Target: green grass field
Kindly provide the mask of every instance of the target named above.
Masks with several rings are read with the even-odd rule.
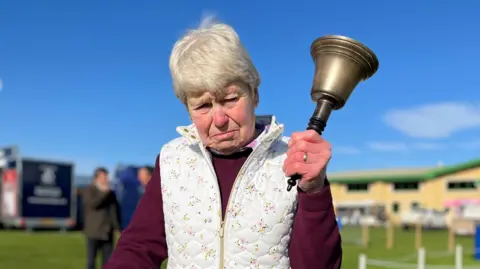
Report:
[[[344,260],[343,258],[343,268],[358,268],[358,259],[360,254],[366,254],[369,259],[381,260],[401,263],[416,264],[417,259],[415,245],[415,235],[414,231],[404,231],[400,229],[395,230],[394,235],[394,247],[391,251],[386,249],[386,230],[382,228],[370,229],[369,234],[370,236],[369,245],[366,249],[357,244],[349,243],[349,242],[361,240],[361,230],[349,228],[342,231]],[[448,253],[448,235],[447,231],[442,230],[438,231],[423,231],[422,244],[426,251],[426,263],[429,265],[437,265],[452,266],[454,269],[455,258],[453,253]],[[456,237],[456,244],[462,245],[464,254],[463,259],[464,265],[476,265],[480,269],[480,262],[474,260],[473,253],[474,242],[472,237]],[[368,269],[382,269],[390,267],[380,267],[368,266]]]
[[[86,252],[84,238],[81,233],[74,232],[63,234],[56,232],[48,232],[28,233],[21,231],[0,231],[0,268],[11,269],[25,269],[29,268],[50,269],[84,269]],[[414,233],[395,230],[395,249],[390,251],[385,249],[385,229],[370,229],[370,243],[369,248],[365,249],[358,245],[348,242],[360,240],[361,236],[360,230],[349,228],[342,232],[345,241],[343,246],[344,256],[342,268],[353,269],[357,268],[358,257],[360,253],[365,253],[370,259],[386,260],[414,264],[416,260],[414,245]],[[423,240],[427,253],[427,263],[434,265],[454,265],[454,256],[447,253],[447,233],[443,231],[425,231]],[[477,265],[480,269],[480,263],[473,260],[473,238],[457,238],[456,242],[464,247],[464,265]],[[367,267],[377,269],[389,267],[378,267],[369,266]]]

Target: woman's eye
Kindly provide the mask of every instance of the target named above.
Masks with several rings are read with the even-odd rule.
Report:
[[[202,104],[198,106],[194,109],[197,110],[201,110],[211,107],[211,104]]]
[[[238,99],[238,97],[234,97],[232,98],[228,98],[224,100],[225,102],[229,103],[236,102]]]

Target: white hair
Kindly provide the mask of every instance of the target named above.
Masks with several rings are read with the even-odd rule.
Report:
[[[246,50],[242,44],[236,31],[230,26],[226,24],[216,22],[210,17],[203,19],[198,29],[188,31],[185,35],[176,42],[170,56],[169,65],[172,78],[175,95],[185,104],[189,95],[207,91],[211,92],[220,93],[224,92],[226,87],[233,83],[242,83],[249,87],[249,93],[258,103],[258,87],[260,83],[260,76]]]

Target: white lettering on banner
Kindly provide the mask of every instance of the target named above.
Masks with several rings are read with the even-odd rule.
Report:
[[[58,168],[55,166],[51,166],[43,165],[45,166],[40,166],[40,170],[42,170],[41,179],[42,184],[49,185],[54,185],[56,182],[56,172]]]
[[[43,165],[38,168],[41,170],[40,181],[40,185],[36,185],[33,190],[33,196],[27,197],[27,202],[31,204],[54,205],[52,206],[63,205],[67,205],[68,201],[66,197],[63,197],[63,193],[61,188],[56,186],[56,173],[59,167],[51,165]]]
[[[31,204],[51,205],[55,206],[60,205],[67,205],[67,199],[65,198],[58,198],[42,197],[38,197],[32,196],[27,198],[27,202]]]
[[[62,196],[62,191],[60,188],[56,187],[50,187],[36,186],[34,189],[34,195],[37,196],[44,196],[57,198]]]

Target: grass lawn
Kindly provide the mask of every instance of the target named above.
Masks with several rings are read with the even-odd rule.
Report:
[[[360,229],[348,228],[342,231],[344,260],[342,268],[358,268],[358,258],[361,253],[366,254],[369,259],[381,260],[400,263],[416,264],[415,233],[414,231],[404,231],[400,229],[395,230],[394,235],[394,247],[391,251],[386,249],[386,230],[382,228],[370,229],[369,233],[370,237],[370,241],[369,245],[366,249],[359,245],[352,242],[361,240],[361,233]],[[448,235],[447,231],[440,230],[438,231],[423,231],[423,245],[426,251],[426,261],[428,265],[441,265],[450,266],[454,269],[455,259],[454,254],[448,253]],[[463,260],[464,264],[470,266],[474,265],[480,267],[480,262],[474,260],[473,253],[474,242],[472,237],[456,237],[456,244],[462,245],[464,254]],[[388,267],[376,267],[370,265],[366,268],[371,269],[390,268]],[[410,268],[405,266],[395,268]]]
[[[0,231],[0,268],[11,269],[25,269],[29,268],[50,269],[85,269],[85,243],[82,234],[75,232],[63,234],[56,232],[40,232],[31,234],[21,231]],[[370,229],[370,247],[364,250],[361,246],[347,242],[359,240],[362,236],[359,230],[349,228],[342,232],[345,242],[343,248],[344,252],[343,269],[356,269],[359,253],[364,253],[372,259],[414,264],[416,259],[414,245],[414,232],[395,231],[395,249],[390,251],[385,249],[385,229]],[[425,231],[423,240],[427,253],[427,263],[434,265],[454,265],[454,256],[447,253],[447,233],[443,231]],[[473,249],[473,238],[457,238],[457,243],[463,245],[465,254],[464,259],[464,265],[477,265],[480,269],[480,262],[475,262],[472,255]],[[368,268],[379,269],[383,267],[368,266]]]

